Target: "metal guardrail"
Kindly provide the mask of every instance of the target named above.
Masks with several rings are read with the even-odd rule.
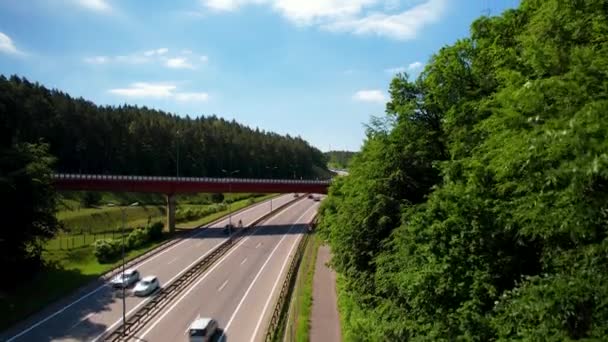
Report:
[[[262,221],[275,214],[280,210],[307,197],[305,196],[299,196],[298,198],[282,205],[271,212],[257,219],[247,227],[241,229],[200,261],[190,268],[174,281],[166,287],[162,288],[155,294],[153,298],[140,308],[133,314],[128,317],[124,326],[122,324],[116,328],[103,338],[106,341],[123,341],[129,339],[146,324],[168,304],[191,284],[233,246],[244,237],[246,236],[248,231]],[[126,330],[126,335],[122,332]]]
[[[260,179],[238,178],[222,178],[200,177],[172,177],[150,176],[109,175],[83,174],[53,174],[51,179],[62,180],[95,180],[145,182],[162,182],[166,181],[183,182],[194,182],[217,183],[253,183],[276,184],[303,184],[326,185],[330,184],[332,180],[303,180],[281,179]]]
[[[316,224],[317,217],[316,214],[309,224],[309,229],[300,241],[295,254],[291,262],[280,293],[274,308],[273,313],[266,331],[265,341],[275,341],[277,335],[280,331],[280,324],[284,317],[289,307],[289,303],[299,267],[310,236],[309,232]]]

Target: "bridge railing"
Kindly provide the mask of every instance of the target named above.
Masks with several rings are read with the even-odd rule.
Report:
[[[131,181],[135,182],[139,181],[152,182],[185,182],[224,183],[253,183],[276,184],[303,184],[326,185],[331,183],[331,180],[302,180],[280,179],[263,179],[241,178],[222,178],[200,177],[177,177],[155,176],[137,176],[115,175],[78,174],[53,174],[52,178],[59,180],[90,180],[113,181]]]

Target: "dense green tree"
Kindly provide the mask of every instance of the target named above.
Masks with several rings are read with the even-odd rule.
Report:
[[[400,75],[392,81],[385,117],[372,119],[372,131],[350,169],[350,175],[333,184],[327,201],[322,206],[321,233],[329,240],[335,255],[333,262],[341,277],[341,297],[347,340],[475,340],[520,340],[551,341],[604,339],[608,334],[606,247],[608,223],[608,113],[608,9],[606,1],[523,0],[519,7],[496,17],[483,17],[472,23],[471,36],[441,50],[431,59],[416,82]]]
[[[55,217],[56,196],[50,181],[51,166],[54,160],[48,153],[48,146],[32,144],[19,144],[12,148],[1,148],[0,153],[0,190],[2,201],[0,205],[3,221],[3,227],[0,233],[0,262],[5,279],[22,279],[33,274],[35,269],[41,265],[41,253],[45,240],[52,237],[60,227]],[[15,281],[3,281],[0,286],[4,288],[17,285]]]
[[[51,154],[57,157],[56,169],[60,172],[176,176],[179,158],[179,176],[195,176],[224,177],[222,170],[240,170],[237,177],[309,178],[324,177],[326,173],[326,159],[323,153],[299,137],[284,136],[247,127],[243,125],[214,116],[180,117],[145,107],[128,106],[102,107],[80,98],[74,99],[58,90],[49,90],[42,86],[16,76],[6,78],[0,75],[0,133],[5,132],[0,140],[6,147],[15,142],[36,142],[41,138],[49,144]],[[277,167],[271,174],[267,167]]]

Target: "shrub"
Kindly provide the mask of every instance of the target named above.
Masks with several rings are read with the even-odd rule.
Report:
[[[162,237],[164,225],[162,222],[154,222],[154,223],[146,228],[147,237],[149,241],[156,241],[161,239]]]
[[[82,198],[81,199],[81,203],[83,207],[85,207],[89,208],[98,205],[101,200],[102,196],[101,193],[97,192],[85,192]]]
[[[223,193],[213,193],[211,196],[212,201],[215,203],[220,203],[224,200],[224,196]]]
[[[94,242],[94,254],[97,259],[100,263],[109,263],[115,260],[119,257],[121,250],[121,246],[119,242],[113,239],[101,239]]]
[[[138,248],[144,244],[149,240],[148,233],[144,228],[139,228],[132,230],[130,234],[127,237],[127,242],[126,246],[130,249]]]

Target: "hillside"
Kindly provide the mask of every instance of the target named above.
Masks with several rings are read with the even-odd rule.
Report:
[[[431,58],[418,79],[412,80],[402,73],[391,81],[385,117],[372,119],[362,151],[349,167],[350,176],[337,178],[321,208],[320,231],[330,243],[334,255],[332,263],[337,272],[344,341],[601,341],[608,335],[608,121],[608,12],[605,1],[522,0],[519,7],[495,17],[481,17],[471,25],[471,36],[444,47]]]
[[[227,121],[216,116],[182,117],[145,107],[129,106],[99,106],[81,98],[75,99],[58,90],[50,90],[41,85],[16,76],[8,78],[0,75],[0,147],[8,147],[15,143],[44,141],[49,144],[51,154],[57,158],[56,171],[63,172],[175,176],[177,172],[177,161],[179,155],[179,176],[223,177],[222,168],[228,171],[239,170],[237,177],[316,178],[319,174],[314,167],[326,170],[326,162],[323,153],[298,137],[284,136],[247,127],[234,121]]]

